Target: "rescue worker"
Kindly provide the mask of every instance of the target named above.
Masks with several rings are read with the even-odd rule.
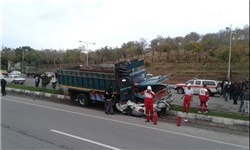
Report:
[[[113,104],[112,97],[113,99],[112,85],[109,85],[109,86],[108,90],[107,88],[104,94],[105,102],[105,113],[109,115],[109,114],[113,115],[114,114],[113,109]]]
[[[200,106],[198,110],[198,113],[203,113],[201,112],[206,113],[208,112],[207,107],[207,103],[209,99],[209,92],[206,87],[207,87],[205,83],[203,86],[203,88],[201,88],[199,94]]]
[[[191,100],[193,99],[193,89],[191,88],[191,84],[189,83],[188,82],[187,87],[184,92],[184,96],[181,98],[184,98],[183,105],[183,112],[189,113],[187,112],[189,112]]]
[[[148,86],[146,90],[141,93],[144,97],[144,101],[146,114],[146,121],[144,122],[149,122],[150,120],[153,121],[153,112],[154,114],[153,109],[153,103],[155,96],[155,94],[152,90],[151,86]]]

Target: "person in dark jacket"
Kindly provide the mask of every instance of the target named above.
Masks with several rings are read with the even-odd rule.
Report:
[[[112,97],[113,99],[112,85],[109,85],[108,89],[106,89],[104,94],[105,102],[105,112],[106,114],[110,114],[113,115],[114,114],[113,109],[113,104]]]
[[[241,84],[240,83],[236,83],[235,85],[235,89],[233,93],[233,104],[237,105],[237,101],[239,98],[240,93],[241,89]]]
[[[229,99],[230,93],[230,89],[229,84],[227,81],[224,86],[225,96],[225,98],[224,96],[226,103]]]
[[[220,85],[221,87],[221,92],[220,97],[225,98],[225,93],[224,89],[226,81],[228,84],[228,81],[226,77],[221,81]]]
[[[232,100],[233,99],[233,95],[235,88],[235,82],[230,82],[229,86],[230,90],[230,93],[229,100]]]
[[[244,101],[244,94],[246,90],[245,86],[244,88],[243,86],[244,89],[242,93],[240,94],[239,98],[240,104],[239,111],[240,113],[243,109]]]
[[[220,97],[223,97],[224,87],[224,81],[223,79],[220,83],[221,89]]]
[[[6,89],[6,85],[7,83],[5,79],[3,78],[5,77],[2,77],[1,82],[1,88],[2,96],[8,95],[7,94]]]
[[[38,74],[35,79],[35,86],[38,87],[39,87],[40,81],[40,76]]]
[[[244,107],[240,108],[240,112],[241,111],[245,110],[243,111],[249,114],[249,100],[250,102],[249,96],[250,92],[249,94],[249,88],[247,87],[244,92],[242,97],[243,101],[243,106]]]

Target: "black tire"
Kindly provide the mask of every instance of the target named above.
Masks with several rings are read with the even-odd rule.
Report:
[[[10,83],[15,84],[16,84],[16,81],[14,80]]]
[[[132,114],[132,109],[129,107],[127,107],[126,112],[127,115],[131,116]]]
[[[179,94],[183,94],[184,93],[184,89],[179,87],[178,89],[177,87],[177,93]]]
[[[72,91],[73,90],[68,90],[71,102],[72,101],[77,101],[76,98],[77,100],[77,96],[76,92]]]
[[[80,106],[87,107],[89,106],[90,102],[90,100],[88,96],[86,95],[88,94],[79,94],[77,97],[77,98],[79,102]]]

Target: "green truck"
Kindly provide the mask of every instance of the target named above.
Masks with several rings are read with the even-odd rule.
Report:
[[[36,74],[37,76],[37,69],[38,71],[37,67],[29,66],[25,66],[24,68],[24,72],[27,76],[28,77],[35,77]]]
[[[86,66],[81,65],[69,68],[57,69],[57,73],[58,81],[61,87],[66,87],[69,93],[70,99],[79,101],[79,104],[83,106],[88,106],[92,103],[100,102],[104,102],[104,93],[107,88],[111,85],[113,86],[113,91],[116,97],[116,102],[125,102],[131,100],[137,103],[143,102],[143,97],[140,92],[144,91],[147,87],[147,86],[151,86],[153,91],[156,93],[156,99],[159,99],[167,95],[169,88],[167,84],[163,84],[163,81],[169,80],[166,75],[147,78],[147,73],[144,67],[144,60],[134,60],[130,61],[119,62],[114,64],[105,64]]]

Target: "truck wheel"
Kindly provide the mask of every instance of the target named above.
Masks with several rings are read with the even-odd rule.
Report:
[[[72,91],[73,90],[68,90],[71,102],[72,101],[78,101],[76,92]]]
[[[85,107],[89,106],[90,101],[88,96],[85,94],[79,94],[77,97],[78,100],[80,105]]]
[[[177,93],[179,94],[183,94],[184,93],[184,89],[182,88],[177,88]]]

